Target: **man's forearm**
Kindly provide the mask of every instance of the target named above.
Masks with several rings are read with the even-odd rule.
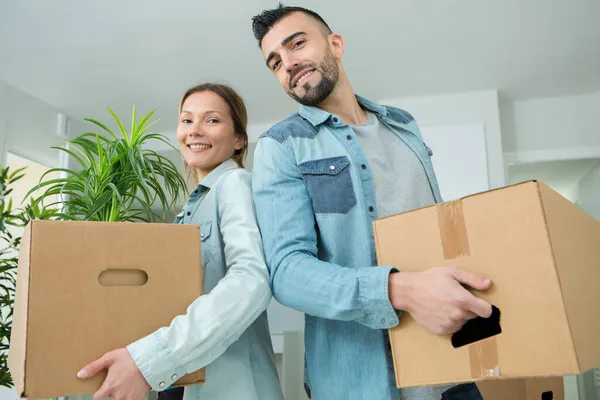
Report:
[[[309,254],[297,252],[284,258],[271,274],[272,285],[275,298],[282,304],[296,309],[310,315],[333,320],[354,321],[375,329],[386,329],[398,325],[398,316],[390,301],[388,290],[391,267],[381,267],[345,268],[338,265],[321,261]]]

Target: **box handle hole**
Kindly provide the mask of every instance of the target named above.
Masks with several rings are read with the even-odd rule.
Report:
[[[139,269],[108,269],[103,271],[102,271],[98,277],[98,281],[101,285],[106,287],[127,286],[142,286],[146,284],[148,280],[148,275],[146,272]]]

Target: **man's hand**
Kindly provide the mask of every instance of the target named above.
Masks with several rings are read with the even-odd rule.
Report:
[[[409,312],[415,321],[435,334],[442,335],[451,334],[459,330],[469,320],[479,316],[487,319],[491,315],[492,309],[491,305],[483,300],[476,297],[468,290],[464,286],[481,291],[489,289],[491,283],[488,278],[459,268],[451,267],[436,267],[423,272],[400,272],[390,274],[389,285],[389,295],[393,308]]]
[[[103,384],[99,390],[94,395],[93,400],[101,400],[110,396],[112,400],[143,400],[151,389],[132,358],[127,349],[123,348],[107,353],[99,359],[85,366],[77,375],[81,379],[90,378],[106,368],[108,372]]]

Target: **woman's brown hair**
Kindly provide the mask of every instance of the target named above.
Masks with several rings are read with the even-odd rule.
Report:
[[[180,115],[184,103],[188,97],[195,93],[209,91],[214,93],[221,97],[227,104],[229,108],[230,115],[233,121],[234,127],[234,134],[242,137],[244,145],[241,149],[236,150],[232,158],[237,163],[240,168],[244,168],[244,162],[248,149],[247,118],[247,111],[243,99],[234,89],[227,85],[218,83],[203,83],[187,90],[183,96],[180,103],[179,110]],[[192,179],[196,185],[199,184],[196,172],[184,161],[184,166],[188,180]]]

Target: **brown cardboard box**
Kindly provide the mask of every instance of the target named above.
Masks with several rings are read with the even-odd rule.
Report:
[[[545,377],[541,378],[489,380],[480,382],[477,384],[484,400],[565,400],[564,382],[562,377]]]
[[[600,223],[542,183],[533,181],[483,193],[379,220],[374,223],[377,252],[379,265],[392,265],[403,271],[421,271],[438,266],[457,266],[489,276],[494,284],[490,290],[477,295],[498,308],[500,333],[485,323],[495,321],[478,319],[451,337],[434,335],[415,322],[408,313],[402,314],[399,325],[390,331],[397,385],[403,387],[483,380],[496,376],[512,378],[577,374],[600,365],[600,315],[595,311],[600,301]],[[480,333],[486,331],[495,335],[483,340],[473,337],[474,343],[459,343],[473,332]]]
[[[170,323],[174,316],[185,313],[187,306],[201,294],[201,277],[200,234],[198,226],[166,224],[44,221],[34,221],[27,226],[23,236],[20,252],[15,305],[8,363],[17,393],[21,396],[36,399],[95,392],[104,380],[105,373],[88,380],[80,380],[75,377],[78,370],[108,351],[122,347]],[[181,378],[180,384],[204,383],[204,369]]]

